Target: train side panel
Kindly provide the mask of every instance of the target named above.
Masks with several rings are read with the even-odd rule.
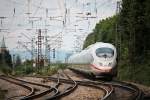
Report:
[[[90,54],[90,50],[85,50],[81,52],[72,56],[68,59],[68,63],[73,64],[89,64],[94,60],[91,53]]]

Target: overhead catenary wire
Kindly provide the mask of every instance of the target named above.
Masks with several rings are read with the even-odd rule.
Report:
[[[97,16],[97,19],[99,19],[101,15],[99,15],[100,12],[98,11],[102,6],[106,6],[110,4],[109,2],[105,0],[99,4],[98,2],[100,2],[98,0],[92,1],[87,2],[89,1],[83,0],[86,2],[84,3],[78,0],[73,0],[74,2],[75,3],[70,3],[73,1],[67,0],[57,0],[58,6],[56,4],[56,7],[44,6],[44,3],[49,1],[45,0],[41,0],[37,2],[35,2],[35,0],[20,1],[14,0],[7,0],[4,2],[12,1],[9,3],[13,3],[14,6],[12,8],[12,15],[10,16],[8,16],[9,21],[8,26],[9,24],[10,31],[14,32],[22,30],[27,32],[24,33],[29,35],[35,33],[36,29],[42,29],[47,28],[48,30],[47,29],[48,36],[53,37],[51,33],[55,33],[56,35],[59,31],[63,31],[62,32],[58,37],[57,39],[57,35],[52,41],[56,40],[55,43],[58,41],[63,41],[62,39],[62,35],[68,35],[68,33],[73,34],[77,33],[79,34],[83,33],[88,33],[91,29],[91,24],[92,16],[94,20]],[[53,14],[52,12],[58,12],[58,14],[54,15]],[[28,16],[24,13],[26,13],[26,11],[31,16]],[[94,11],[95,11],[95,15],[91,15],[94,13],[90,13]],[[45,22],[46,19],[46,23],[45,28],[43,23]],[[21,8],[22,12],[19,11],[18,8]],[[82,17],[81,18],[77,18],[78,15]],[[89,10],[89,14],[85,13]],[[33,29],[30,31],[25,29]],[[84,24],[88,22],[89,23],[91,23],[84,25]],[[79,29],[82,29],[86,32],[84,32]],[[21,18],[22,21],[18,22]],[[34,17],[40,17],[38,18],[32,18]],[[101,3],[103,3],[103,4],[101,7]],[[49,43],[47,44],[50,44],[50,41],[48,41]],[[82,27],[84,26],[88,26],[86,27]],[[88,21],[86,19],[87,17]],[[27,22],[28,20],[29,22],[29,23]],[[33,35],[30,36],[33,37]],[[82,5],[84,6],[79,6]],[[53,23],[55,24],[50,24]],[[74,26],[77,25],[79,26]],[[75,30],[70,30],[73,29]],[[27,33],[29,32],[30,34]],[[28,6],[28,10],[27,8]],[[59,22],[60,20],[60,24]],[[82,24],[83,23],[84,23],[83,25]]]

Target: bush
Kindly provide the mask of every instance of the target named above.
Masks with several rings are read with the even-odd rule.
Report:
[[[22,65],[15,67],[14,71],[15,69],[15,75],[24,75],[31,74],[35,72],[33,67],[30,65]]]
[[[0,65],[0,71],[5,74],[11,74],[12,70],[9,66],[5,65]]]
[[[145,63],[141,64],[135,64],[135,65],[127,63],[121,63],[123,64],[119,64],[118,71],[118,79],[123,80],[130,81],[146,85],[150,86],[150,76],[149,78],[150,74],[150,68],[149,66],[148,68],[149,64],[143,64]]]
[[[60,69],[64,69],[69,65],[67,64],[58,64],[58,68]]]
[[[68,64],[52,64],[48,66],[47,67],[43,66],[42,67],[38,69],[31,66],[31,64],[27,64],[26,66],[24,65],[19,66],[15,67],[15,75],[26,75],[36,73],[34,74],[45,75],[52,75],[56,73],[58,73],[56,72],[60,69],[65,69],[67,65]]]
[[[46,67],[41,68],[38,72],[38,74],[43,75],[52,75],[56,73],[58,73],[56,72],[60,69],[65,69],[67,65],[68,64],[52,64]]]

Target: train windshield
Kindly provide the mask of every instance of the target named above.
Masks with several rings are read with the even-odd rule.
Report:
[[[102,47],[104,48],[100,48],[96,49],[96,55],[99,57],[109,58],[114,56],[114,50],[110,48]]]

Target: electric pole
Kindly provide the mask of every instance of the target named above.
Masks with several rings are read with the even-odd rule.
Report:
[[[38,41],[37,42],[38,48],[37,52],[38,56],[37,60],[37,64],[38,70],[42,65],[43,67],[43,63],[42,50],[42,42],[41,29],[39,29],[38,32]]]
[[[45,53],[44,66],[48,66],[48,58],[49,60],[48,55],[49,55],[48,50],[48,42],[47,29],[45,29]]]

